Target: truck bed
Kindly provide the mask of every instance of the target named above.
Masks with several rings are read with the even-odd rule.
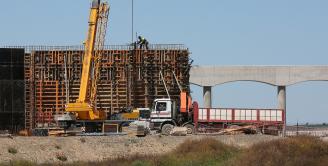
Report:
[[[284,120],[284,111],[279,109],[244,109],[224,108],[199,108],[199,110],[197,118],[198,122],[230,122],[234,123],[241,122],[254,122],[252,123],[259,122],[281,122],[281,124]]]

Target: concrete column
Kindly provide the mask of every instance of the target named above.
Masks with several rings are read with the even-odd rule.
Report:
[[[283,109],[285,112],[285,123],[283,129],[283,136],[285,136],[286,130],[285,132],[286,120],[286,86],[278,86],[278,95],[277,93],[278,101],[278,107],[279,109]]]
[[[204,86],[203,89],[203,95],[204,107],[207,108],[211,108],[212,106],[212,95],[211,91],[212,87],[210,86]]]
[[[279,109],[283,109],[286,110],[286,87],[284,86],[278,86],[278,107]]]

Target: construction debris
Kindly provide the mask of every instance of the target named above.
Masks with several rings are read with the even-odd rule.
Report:
[[[223,129],[223,130],[218,133],[219,134],[235,135],[238,134],[255,134],[257,131],[257,127],[253,125],[248,125],[246,126],[235,126],[232,128]]]
[[[170,135],[175,136],[186,136],[187,134],[188,129],[185,127],[174,127],[170,133]]]
[[[140,125],[141,126],[137,126],[137,131],[136,136],[141,137],[146,136],[147,132],[146,128],[144,126]]]
[[[22,130],[18,132],[18,135],[21,136],[27,136],[32,135],[27,131],[29,130],[24,129],[26,130]]]
[[[13,139],[12,135],[10,134],[8,130],[0,130],[0,137],[7,137]]]
[[[128,129],[125,130],[133,131],[134,134],[132,135],[135,135],[139,137],[141,136],[141,137],[145,136],[150,133],[149,122],[147,121],[135,121],[130,123]]]

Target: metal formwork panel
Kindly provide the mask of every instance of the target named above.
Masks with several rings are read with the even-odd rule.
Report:
[[[19,130],[24,128],[24,67],[24,49],[8,48],[0,48],[0,130],[9,130],[12,132],[16,132]]]
[[[184,89],[189,90],[189,71],[190,67],[189,54],[188,50],[180,46],[166,45],[152,45],[149,50],[132,49],[130,46],[117,46],[107,47],[102,56],[102,60],[100,74],[100,80],[98,84],[96,102],[97,107],[106,111],[112,114],[128,108],[133,108],[150,107],[154,99],[167,97],[163,81],[160,76],[160,72],[163,74],[164,80],[170,94],[171,98],[178,98],[180,91],[174,77],[173,72]],[[26,128],[32,128],[38,125],[55,125],[53,118],[55,114],[60,114],[64,112],[67,101],[74,102],[78,97],[83,55],[82,47],[35,47],[30,49],[30,54],[26,54],[25,58],[26,106]]]

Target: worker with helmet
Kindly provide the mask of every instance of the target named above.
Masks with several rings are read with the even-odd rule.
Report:
[[[144,46],[148,51],[148,44],[149,44],[147,40],[143,37],[142,36],[138,36],[138,40],[139,39],[137,44],[138,44],[140,49],[142,49]]]

